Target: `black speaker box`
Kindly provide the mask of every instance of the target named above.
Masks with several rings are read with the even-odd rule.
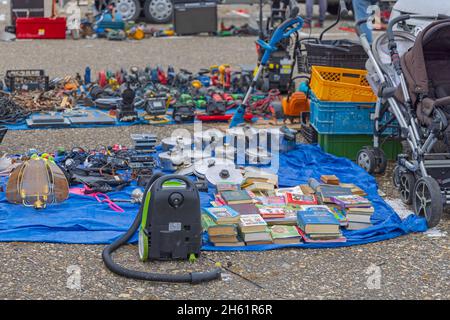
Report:
[[[173,18],[174,30],[177,35],[186,35],[202,33],[212,33],[217,32],[217,6],[216,2],[209,1],[207,2],[186,2],[182,3],[174,3],[174,13]]]

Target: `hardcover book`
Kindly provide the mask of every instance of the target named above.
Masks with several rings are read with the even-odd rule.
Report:
[[[286,210],[285,216],[281,218],[267,218],[263,219],[267,222],[268,225],[297,225],[297,212],[292,210]]]
[[[245,215],[240,217],[239,226],[241,232],[245,233],[258,232],[262,232],[266,231],[267,225],[267,224],[262,217],[258,214],[253,214],[251,215]]]
[[[340,183],[339,179],[334,175],[322,175],[320,178],[323,183],[333,185],[339,185]]]
[[[228,206],[221,206],[219,207],[203,208],[203,209],[207,215],[208,214],[216,224],[227,224],[238,223],[239,221],[239,213],[235,211],[235,210]]]
[[[332,197],[331,196],[331,200],[338,205],[343,208],[372,207],[371,202],[367,199],[358,195],[337,195]]]
[[[258,232],[246,233],[242,233],[241,236],[246,243],[248,242],[257,241],[271,241],[272,243],[272,239],[270,231],[267,227],[264,232]]]
[[[271,226],[270,230],[272,237],[274,243],[279,244],[299,243],[301,241],[301,237],[296,227],[294,226],[290,226],[279,225],[275,226]]]
[[[302,190],[301,190],[300,186],[294,186],[296,187],[284,188],[279,188],[275,190],[275,194],[278,196],[285,196],[285,195],[287,192],[299,194],[303,194]]]
[[[327,238],[318,239],[314,239],[307,235],[305,233],[301,228],[298,228],[298,231],[302,238],[305,243],[327,243],[342,242],[346,242],[346,238],[343,236],[342,235],[338,237],[334,238],[326,239]]]
[[[371,224],[371,215],[361,214],[347,214],[347,218],[349,223],[352,222],[362,223]]]
[[[332,199],[333,197],[340,196],[345,196],[352,195],[352,192],[350,188],[344,188],[340,186],[328,185],[321,184],[317,191],[318,196],[322,202],[323,203],[334,203]]]
[[[243,204],[230,204],[229,206],[239,213],[241,215],[255,214],[259,214],[260,213],[256,205],[252,203],[247,203]]]
[[[289,206],[290,206],[298,208],[299,207],[303,205],[313,205],[317,204],[317,200],[315,196],[313,195],[307,195],[292,193],[288,192],[285,194],[286,202]]]
[[[220,198],[228,204],[236,204],[249,203],[253,203],[253,199],[250,195],[246,190],[237,190],[235,191],[224,191],[220,193]]]
[[[349,221],[347,228],[347,230],[359,230],[367,228],[371,226],[373,225],[369,223],[370,224],[365,223],[353,222]]]
[[[309,206],[300,211],[297,212],[298,225],[306,234],[319,233],[338,233],[341,231],[339,229],[340,223],[326,206]]]
[[[284,208],[282,207],[273,207],[261,205],[258,205],[257,207],[259,211],[259,213],[264,219],[269,218],[282,218],[285,216],[286,212]]]
[[[286,204],[285,198],[282,196],[270,196],[268,197],[262,197],[258,198],[262,205],[269,206],[285,206]]]

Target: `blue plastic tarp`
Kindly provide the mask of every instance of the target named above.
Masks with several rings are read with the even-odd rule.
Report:
[[[109,243],[124,233],[132,223],[138,211],[138,205],[129,203],[117,203],[126,211],[122,213],[113,212],[106,203],[99,203],[95,198],[88,196],[72,195],[63,203],[49,206],[45,209],[39,211],[19,205],[14,205],[7,202],[4,193],[0,193],[0,241],[51,242],[57,243],[102,244]],[[344,183],[354,183],[366,191],[375,208],[375,212],[372,218],[373,226],[359,231],[343,231],[348,241],[343,243],[305,243],[286,245],[265,245],[238,247],[216,247],[209,243],[205,233],[203,250],[227,251],[238,250],[265,250],[289,247],[313,248],[336,247],[369,243],[393,238],[413,232],[422,232],[427,229],[425,219],[412,215],[402,220],[384,200],[377,194],[377,185],[375,179],[348,159],[340,158],[324,153],[318,146],[308,145],[298,145],[296,149],[280,156],[280,164],[278,173],[280,186],[285,187],[306,183],[309,177],[319,179],[321,175],[334,174]],[[130,186],[122,191],[107,193],[111,199],[129,199],[134,186]],[[202,206],[209,207],[210,201],[214,199],[213,189],[208,193],[201,193]],[[137,239],[135,235],[133,242]]]
[[[121,122],[115,119],[115,123],[107,124],[97,124],[93,123],[85,124],[70,124],[70,126],[59,127],[45,126],[34,128],[29,128],[25,121],[20,123],[12,124],[6,124],[5,126],[10,130],[29,130],[52,129],[77,128],[92,128],[105,127],[124,126],[128,126],[149,124],[151,122],[149,120],[145,120],[144,117],[147,113],[142,110],[137,110],[138,114],[138,118],[136,121],[126,122]],[[108,115],[107,111],[100,110],[92,107],[80,107],[80,109],[89,112],[94,118],[97,114],[104,115]],[[152,123],[152,125],[160,125],[158,126],[178,124],[173,120],[171,115],[173,110],[172,108],[169,108],[166,117],[169,122],[161,123]],[[235,110],[231,109],[226,112],[226,114],[234,114]],[[64,115],[64,112],[55,112],[56,115]]]

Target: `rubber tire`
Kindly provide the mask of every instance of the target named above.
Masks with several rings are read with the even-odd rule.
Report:
[[[144,262],[148,260],[149,247],[148,244],[148,238],[146,234],[141,230],[139,230],[138,245],[140,261]]]
[[[377,156],[380,160],[377,164],[376,169],[375,167],[374,173],[379,174],[384,174],[386,170],[387,166],[387,159],[384,152],[381,148],[374,148],[375,152],[378,153]]]
[[[366,147],[365,147],[359,151],[357,155],[356,160],[357,164],[367,172],[370,174],[373,174],[376,168],[376,161],[375,154],[373,150]],[[369,162],[369,166],[367,167],[361,165],[360,162],[360,156],[364,153],[365,153]]]
[[[174,7],[173,6],[173,1],[172,4],[172,13],[168,18],[161,20],[155,19],[151,14],[149,9],[150,5],[153,0],[146,0],[144,4],[144,9],[143,7],[145,18],[150,22],[161,24],[168,23],[172,21]]]
[[[142,10],[140,2],[140,0],[132,0],[134,3],[136,7],[136,11],[134,15],[132,17],[128,19],[124,19],[124,21],[136,21],[140,16],[140,14]]]
[[[393,186],[398,190],[400,189],[400,167],[397,163],[394,168],[393,170],[392,179]]]
[[[415,178],[413,174],[409,172],[406,172],[402,174],[401,173],[400,180],[401,181],[399,191],[400,189],[400,197],[403,203],[407,205],[411,205],[413,201],[414,190],[415,186]],[[409,193],[406,198],[405,196],[402,192],[402,185],[406,183],[409,187]]]
[[[439,222],[442,216],[443,210],[443,201],[441,192],[441,188],[435,179],[431,177],[421,177],[416,183],[414,189],[413,205],[414,211],[418,216],[424,216],[427,222],[428,228],[432,228],[436,226]],[[429,196],[430,205],[429,209],[425,208],[424,212],[421,212],[421,204],[418,202],[420,201],[417,195],[417,192],[425,193],[427,194],[427,201]],[[426,187],[427,192],[424,191],[423,187]]]

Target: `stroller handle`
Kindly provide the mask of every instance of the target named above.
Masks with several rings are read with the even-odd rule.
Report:
[[[450,16],[444,15],[442,14],[430,16],[431,15],[415,15],[405,14],[394,18],[389,23],[386,30],[388,38],[391,43],[395,40],[394,36],[393,27],[397,24],[403,21],[405,21],[413,18],[414,19],[429,19],[442,20],[449,19],[450,17]]]

